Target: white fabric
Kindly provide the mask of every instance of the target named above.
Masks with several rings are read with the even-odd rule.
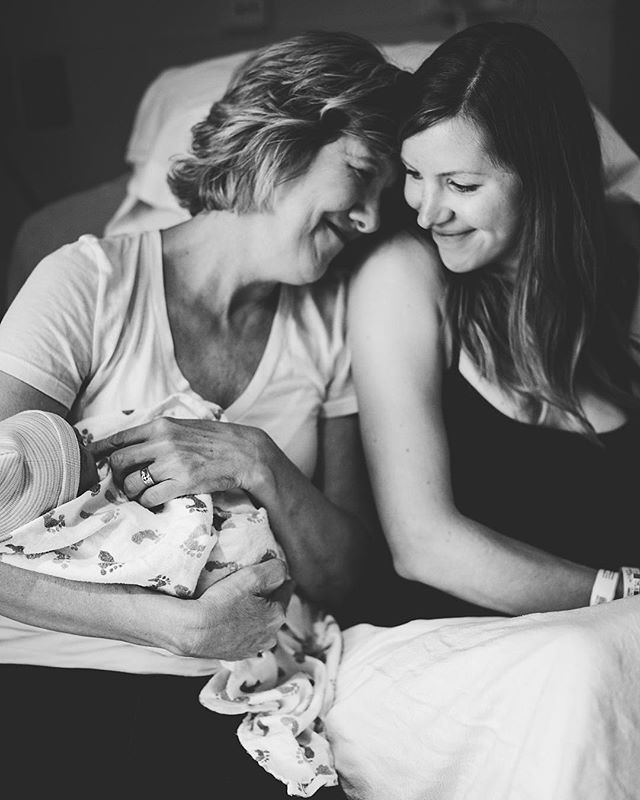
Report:
[[[47,257],[33,272],[0,324],[0,368],[69,406],[83,388],[69,421],[112,413],[116,409],[148,408],[178,391],[197,398],[176,364],[166,309],[162,277],[160,234],[156,233],[99,240],[89,235]],[[224,411],[229,421],[263,428],[306,475],[312,477],[316,463],[318,418],[352,414],[358,410],[351,381],[349,355],[345,343],[345,285],[325,286],[283,288],[266,348],[255,375],[241,396]],[[45,631],[0,617],[0,661],[60,666],[193,675],[210,675],[217,662],[204,659],[181,658],[161,649]]]
[[[277,647],[262,656],[237,662],[223,662],[224,669],[217,672],[200,692],[200,702],[206,707],[219,713],[234,714],[247,712],[238,730],[238,738],[244,747],[262,767],[285,783],[289,795],[308,797],[324,786],[336,786],[338,781],[331,748],[325,733],[324,718],[333,701],[337,675],[342,649],[342,637],[337,622],[330,616],[312,608],[295,594],[287,611],[286,625],[279,631]]]
[[[360,625],[345,631],[335,702],[327,717],[327,727],[342,785],[351,800],[573,800],[636,800],[640,783],[637,734],[640,727],[640,597],[572,611],[530,615],[512,619],[494,618],[417,621],[389,629]]]
[[[148,87],[138,108],[127,147],[126,160],[133,167],[125,198],[105,228],[106,235],[127,232],[134,232],[167,227],[189,218],[189,213],[178,205],[167,184],[167,174],[173,160],[186,155],[189,151],[192,126],[206,117],[212,104],[222,96],[233,72],[253,51],[244,51],[237,53],[163,71]],[[405,69],[414,70],[438,44],[431,42],[413,41],[394,45],[382,45],[381,49],[387,58]]]

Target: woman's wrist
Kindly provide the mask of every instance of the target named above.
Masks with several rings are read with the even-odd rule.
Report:
[[[117,616],[124,627],[120,632],[114,631],[110,637],[137,644],[165,649],[177,655],[183,655],[183,643],[180,638],[184,633],[188,617],[184,612],[181,599],[150,589],[133,586],[122,586],[123,594],[118,602],[120,607]]]
[[[276,474],[278,470],[277,464],[282,453],[269,436],[263,430],[257,430],[257,439],[255,447],[255,456],[251,461],[251,467],[243,482],[242,488],[250,493],[252,497],[262,505],[268,505],[270,498],[274,497],[277,485]]]
[[[206,627],[202,618],[202,610],[197,600],[158,595],[155,599],[154,618],[152,625],[155,641],[154,646],[162,648],[175,655],[185,657],[198,657],[202,655],[199,651],[202,638],[202,630]],[[162,606],[158,603],[159,599],[163,602]]]

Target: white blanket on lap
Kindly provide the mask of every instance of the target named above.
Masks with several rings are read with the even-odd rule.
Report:
[[[327,730],[343,787],[351,800],[636,800],[640,795],[640,601],[640,597],[573,611],[529,615],[513,619],[494,618],[415,621],[389,630],[361,624],[345,632],[335,702],[327,718]]]

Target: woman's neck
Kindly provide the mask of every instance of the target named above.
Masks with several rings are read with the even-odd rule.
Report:
[[[219,320],[243,315],[256,306],[271,305],[278,285],[260,274],[260,264],[254,253],[250,232],[243,217],[226,211],[215,211],[202,214],[162,232],[163,270],[167,300],[178,298],[182,307],[207,312]]]

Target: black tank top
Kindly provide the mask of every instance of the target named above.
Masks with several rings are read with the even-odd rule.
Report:
[[[616,569],[623,565],[640,566],[640,419],[631,418],[619,428],[599,435],[599,445],[579,433],[523,423],[507,417],[491,405],[459,372],[456,359],[444,376],[443,407],[451,460],[451,478],[455,503],[461,513],[507,536],[529,543],[549,552],[592,567]]]

